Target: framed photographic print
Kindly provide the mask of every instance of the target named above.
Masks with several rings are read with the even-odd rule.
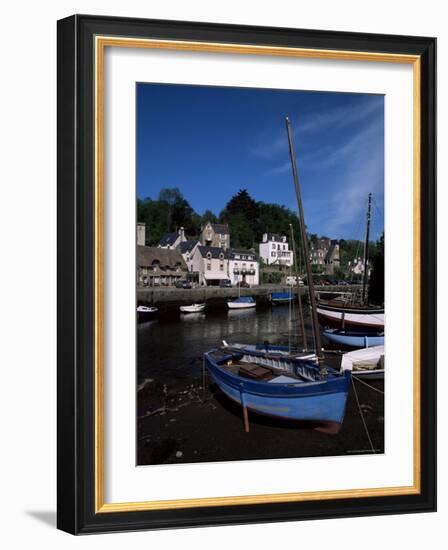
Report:
[[[58,527],[73,534],[433,511],[436,505],[435,152],[435,38],[426,38],[73,15],[58,22]]]

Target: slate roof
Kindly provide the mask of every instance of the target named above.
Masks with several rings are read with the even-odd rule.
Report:
[[[207,257],[207,254],[210,253],[212,258],[215,259],[219,259],[221,254],[223,254],[225,260],[226,259],[228,258],[228,251],[227,251],[220,247],[200,246],[199,245],[198,249],[202,257]]]
[[[191,252],[194,248],[199,242],[198,240],[188,240],[181,243],[180,244],[177,248],[180,252],[182,255],[188,252],[192,253]]]
[[[268,240],[269,241],[280,242],[284,242],[283,240],[283,236],[277,234],[273,234],[269,233],[267,234]]]
[[[179,236],[178,233],[166,233],[161,239],[158,244],[158,246],[173,246]]]
[[[215,224],[208,222],[206,223],[210,223],[211,226],[213,230],[216,234],[225,234],[229,235],[230,234],[229,227],[227,224]]]
[[[333,259],[333,256],[335,248],[338,243],[338,241],[336,240],[331,240],[331,243],[327,253],[324,261],[329,262]]]
[[[231,259],[234,259],[236,254],[241,255],[247,256],[248,259],[256,261],[256,254],[254,251],[250,250],[234,249],[229,250],[229,255]]]

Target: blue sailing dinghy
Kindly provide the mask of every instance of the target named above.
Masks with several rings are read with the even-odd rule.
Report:
[[[243,407],[246,431],[249,431],[247,410],[279,418],[309,422],[317,429],[326,433],[336,434],[340,430],[344,417],[351,376],[351,372],[347,370],[341,373],[327,366],[325,374],[321,373],[319,366],[313,362],[281,357],[265,357],[261,352],[231,351],[224,348],[212,350],[204,354],[204,360],[211,377],[223,393]]]
[[[332,343],[358,349],[363,348],[367,348],[375,346],[384,345],[384,331],[372,331],[368,332],[364,331],[360,332],[335,329],[328,329],[323,331],[323,335]]]
[[[270,294],[270,298],[271,302],[276,304],[287,303],[293,301],[294,297],[294,295],[288,292],[275,292]]]

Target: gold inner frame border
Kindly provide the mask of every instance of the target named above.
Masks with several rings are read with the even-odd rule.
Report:
[[[270,503],[295,502],[421,494],[421,443],[420,332],[421,226],[420,189],[421,145],[420,141],[421,113],[421,56],[384,53],[300,48],[169,40],[130,38],[111,36],[96,36],[94,44],[95,76],[95,255],[95,355],[94,359],[95,401],[94,413],[95,421],[95,458],[94,462],[95,492],[95,513],[142,511]],[[413,243],[414,261],[413,270],[414,334],[413,395],[413,485],[392,487],[253,495],[111,503],[104,502],[104,201],[104,56],[106,47],[142,48],[151,49],[278,56],[320,59],[399,63],[413,64]]]

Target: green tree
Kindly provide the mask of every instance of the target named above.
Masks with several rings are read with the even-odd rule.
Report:
[[[218,219],[216,215],[214,213],[207,209],[200,217],[200,222],[202,227],[203,226],[209,221],[212,223],[217,223]]]

